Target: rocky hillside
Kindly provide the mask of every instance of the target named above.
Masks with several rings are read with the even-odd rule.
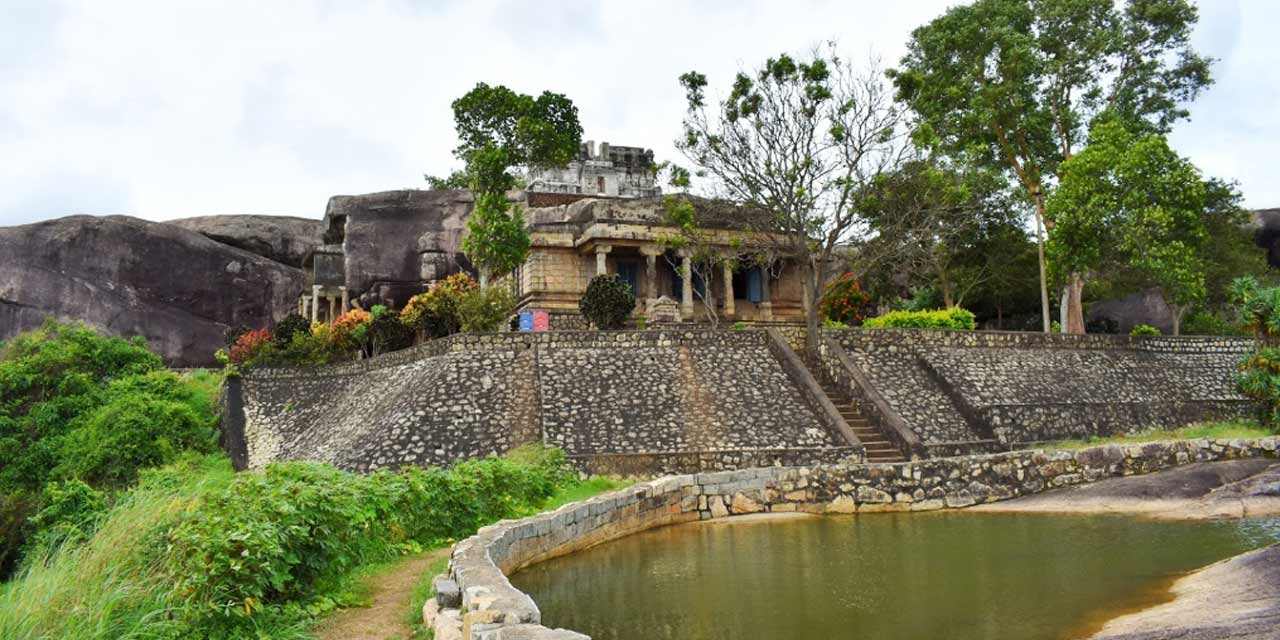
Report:
[[[301,268],[304,256],[321,243],[323,224],[322,220],[285,216],[247,215],[211,215],[172,220],[166,222],[199,233],[215,241],[237,247],[292,267]]]
[[[224,331],[231,326],[263,327],[292,310],[304,284],[302,271],[288,263],[300,264],[306,225],[289,218],[255,227],[261,216],[239,216],[227,221],[205,217],[202,222],[184,221],[182,226],[122,216],[71,216],[32,224],[0,228],[0,340],[39,325],[47,317],[82,321],[116,336],[140,335],[173,366],[211,365],[213,352],[222,345]],[[255,238],[255,229],[275,229]],[[226,237],[228,244],[206,236]],[[319,221],[312,221],[317,234]]]

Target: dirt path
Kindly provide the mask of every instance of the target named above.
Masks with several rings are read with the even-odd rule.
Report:
[[[437,560],[446,557],[451,549],[447,547],[405,559],[386,572],[369,578],[371,605],[366,607],[350,608],[336,612],[315,629],[315,637],[319,640],[410,640],[412,631],[405,620],[406,612],[414,588]]]

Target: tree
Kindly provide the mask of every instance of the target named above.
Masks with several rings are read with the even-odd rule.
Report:
[[[1040,255],[1041,302],[1044,332],[1050,332],[1049,302],[1043,234],[1057,223],[1047,209],[1047,200],[1058,178],[1060,166],[1071,158],[1100,114],[1110,112],[1133,131],[1164,133],[1188,112],[1182,106],[1210,83],[1209,60],[1191,49],[1188,37],[1199,16],[1190,0],[979,0],[971,5],[956,7],[914,31],[900,68],[889,71],[901,98],[919,118],[922,139],[927,139],[956,157],[1011,172],[1035,211]],[[1068,332],[1084,333],[1080,274],[1068,273]]]
[[[946,308],[961,304],[968,294],[994,274],[993,265],[984,260],[973,260],[972,249],[998,226],[1017,224],[1020,214],[1008,197],[1005,183],[999,175],[980,168],[951,166],[935,158],[906,163],[900,170],[880,177],[865,197],[869,217],[878,243],[895,243],[900,245],[893,253],[899,256],[892,266],[894,271],[922,284],[936,287]]]
[[[860,72],[833,52],[816,50],[801,60],[786,54],[768,60],[753,73],[738,72],[727,98],[711,106],[706,98],[707,77],[693,70],[680,77],[688,102],[683,137],[676,142],[679,149],[726,197],[770,213],[759,231],[772,240],[772,255],[793,259],[800,267],[809,352],[816,353],[820,326],[818,298],[841,258],[849,259],[856,274],[884,257],[870,250],[859,251],[870,230],[861,197],[878,177],[895,170],[913,153],[901,115],[875,66]]]
[[[490,275],[507,273],[523,263],[528,254],[529,239],[520,211],[506,200],[506,192],[516,186],[518,181],[511,169],[560,166],[567,164],[579,150],[582,133],[575,105],[564,95],[546,92],[536,98],[515,92],[505,87],[480,84],[452,104],[460,144],[453,153],[467,166],[463,175],[456,172],[445,178],[427,177],[433,188],[453,188],[464,181],[476,196],[475,208],[469,217],[462,248],[479,272],[481,285],[486,286]]]
[[[1162,134],[1132,134],[1117,120],[1102,120],[1094,127],[1087,146],[1061,166],[1061,183],[1048,201],[1047,210],[1057,222],[1049,234],[1048,252],[1056,272],[1084,280],[1113,260],[1130,267],[1159,286],[1174,312],[1174,335],[1179,335],[1181,319],[1190,307],[1205,297],[1206,184],[1193,164],[1175,154]]]

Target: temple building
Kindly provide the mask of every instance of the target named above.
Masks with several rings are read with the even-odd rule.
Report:
[[[752,321],[783,321],[803,318],[798,270],[772,253],[773,238],[752,229],[762,229],[760,213],[729,203],[693,198],[700,230],[695,247],[666,218],[666,203],[657,184],[652,150],[587,141],[568,167],[529,172],[526,188],[509,196],[523,211],[532,242],[528,260],[507,279],[517,295],[519,311],[547,311],[552,329],[585,328],[577,304],[593,276],[614,273],[631,285],[637,299],[636,316],[653,322]],[[472,268],[460,249],[467,218],[475,203],[471,193],[464,190],[401,190],[354,196],[333,196],[326,207],[323,243],[303,259],[306,287],[299,297],[298,312],[314,321],[329,322],[352,307],[367,309],[379,304],[398,309],[437,280]]]
[[[680,229],[666,222],[666,201],[660,197],[628,199],[587,198],[570,204],[528,209],[525,214],[531,237],[531,251],[524,265],[514,273],[519,310],[547,310],[554,329],[583,328],[577,304],[591,279],[600,274],[616,274],[630,285],[637,298],[636,316],[653,321],[709,321],[707,300],[718,321],[794,321],[803,318],[801,281],[795,265],[772,254],[777,239],[758,231],[761,213],[729,203],[691,197],[701,230],[694,247]],[[707,255],[715,255],[720,259],[707,261]]]

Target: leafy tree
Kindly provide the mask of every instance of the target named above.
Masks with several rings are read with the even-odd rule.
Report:
[[[733,199],[770,213],[758,230],[775,240],[770,250],[777,257],[793,259],[800,269],[810,352],[816,352],[820,325],[818,298],[842,258],[851,262],[851,270],[859,274],[886,258],[861,242],[868,237],[869,225],[861,197],[880,176],[897,170],[913,150],[883,76],[874,68],[860,71],[828,49],[799,58],[785,54],[768,60],[755,71],[738,73],[726,98],[710,105],[706,96],[707,78],[694,70],[680,77],[688,102],[683,135],[676,144],[702,174],[715,183],[713,187]]]
[[[1094,127],[1088,146],[1061,166],[1061,184],[1050,198],[1046,209],[1057,221],[1049,236],[1048,253],[1056,270],[1082,280],[1114,260],[1124,263],[1159,285],[1174,311],[1174,334],[1179,335],[1181,319],[1188,309],[1205,297],[1205,258],[1203,250],[1207,237],[1203,216],[1206,208],[1206,186],[1195,166],[1171,150],[1164,136],[1156,134],[1132,135],[1119,121],[1103,120]]]
[[[517,185],[517,178],[511,171],[515,168],[563,166],[573,159],[581,144],[582,130],[574,104],[564,95],[546,92],[536,98],[515,92],[505,87],[480,84],[452,104],[456,128],[461,143],[454,154],[466,164],[465,174],[455,173],[444,179],[427,177],[433,188],[454,187],[464,182],[476,195],[476,205],[468,220],[462,248],[479,271],[481,284],[486,285],[491,275],[507,273],[522,264],[528,253],[529,239],[520,212],[507,201],[506,192]]]
[[[1050,332],[1049,301],[1042,229],[1051,230],[1057,222],[1046,205],[1062,164],[1072,157],[1099,115],[1108,111],[1134,131],[1163,133],[1188,113],[1183,106],[1210,83],[1209,61],[1190,47],[1190,33],[1199,16],[1190,0],[979,0],[970,5],[956,7],[914,31],[900,68],[889,71],[901,98],[920,119],[920,139],[935,143],[957,158],[1011,172],[1035,211],[1040,244],[1041,302],[1044,332]],[[1068,332],[1084,332],[1080,274],[1068,273]]]

